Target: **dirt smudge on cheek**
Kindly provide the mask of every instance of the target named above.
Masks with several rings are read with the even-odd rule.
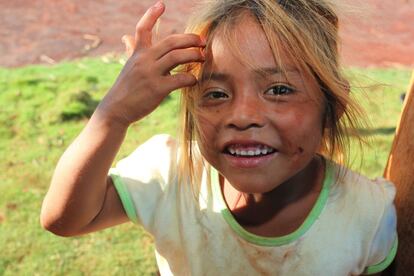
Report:
[[[287,135],[283,134],[285,133],[281,133],[282,141],[282,152],[288,155],[289,156],[293,156],[297,154],[299,146],[296,140],[298,138]]]
[[[285,140],[284,143],[284,148],[282,153],[287,157],[288,163],[288,169],[292,171],[298,171],[304,168],[306,161],[310,161],[311,160],[314,153],[315,152],[310,152],[306,150],[306,146],[305,146],[297,141],[291,141]]]

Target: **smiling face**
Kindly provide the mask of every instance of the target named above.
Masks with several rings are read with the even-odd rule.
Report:
[[[251,16],[246,16],[236,24],[234,29],[237,39],[238,47],[251,65],[241,61],[228,46],[219,31],[214,36],[203,70],[203,76],[200,81],[200,89],[197,93],[195,104],[196,111],[194,115],[198,126],[200,150],[206,160],[218,170],[234,188],[245,193],[267,193],[286,181],[295,181],[300,173],[309,165],[319,148],[322,136],[323,104],[317,101],[322,95],[316,81],[303,75],[282,51],[278,54],[279,62],[275,62],[274,56],[263,31]],[[285,70],[283,74],[277,64],[283,64]]]

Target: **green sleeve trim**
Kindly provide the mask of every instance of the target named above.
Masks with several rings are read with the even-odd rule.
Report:
[[[366,267],[363,273],[364,274],[366,275],[373,274],[380,272],[386,269],[391,263],[394,259],[396,255],[398,246],[398,238],[396,238],[388,256],[381,262],[375,265],[370,266]]]
[[[113,181],[115,187],[118,193],[125,211],[130,220],[134,223],[137,224],[139,223],[138,217],[136,213],[135,206],[133,202],[132,198],[126,186],[123,182],[121,177],[118,175],[113,173],[109,173]]]
[[[224,219],[237,234],[244,239],[252,243],[263,246],[281,246],[293,242],[305,234],[315,222],[320,215],[328,200],[330,188],[334,180],[334,165],[329,161],[326,162],[325,177],[322,189],[318,198],[308,216],[299,228],[290,234],[278,237],[265,237],[256,235],[247,231],[236,221],[231,212],[227,207],[220,188],[220,184],[218,182],[218,173],[213,167],[212,176],[212,180],[214,197],[218,198],[221,206],[221,213]]]

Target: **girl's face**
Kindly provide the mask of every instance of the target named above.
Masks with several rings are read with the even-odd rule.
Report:
[[[212,165],[238,190],[245,193],[266,193],[288,180],[292,181],[310,162],[319,148],[322,136],[323,105],[314,100],[322,96],[316,81],[303,76],[282,51],[280,55],[280,63],[284,64],[286,75],[282,74],[275,61],[271,49],[261,28],[249,15],[235,26],[239,48],[253,66],[248,66],[240,61],[226,45],[219,32],[214,36],[204,69],[203,76],[200,81],[200,90],[196,98],[196,117],[199,127],[200,140],[199,144],[201,152],[208,162]]]

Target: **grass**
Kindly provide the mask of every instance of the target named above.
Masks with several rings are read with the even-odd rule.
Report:
[[[395,131],[402,108],[401,94],[406,92],[410,81],[411,71],[402,69],[355,69],[349,70],[350,78],[354,80],[355,86],[361,87],[353,90],[353,94],[358,103],[362,106],[365,111],[367,120],[370,125],[369,128],[361,129],[360,133],[367,143],[363,147],[363,159],[355,155],[359,154],[359,148],[355,146],[352,148],[354,161],[351,167],[372,178],[381,176],[385,167],[394,136]]]
[[[125,274],[152,275],[156,273],[152,239],[141,227],[136,227],[130,223],[82,237],[68,239],[56,237],[40,228],[39,221],[39,210],[57,160],[67,146],[82,128],[88,117],[115,79],[122,66],[116,59],[85,59],[51,66],[33,66],[10,70],[0,68],[0,150],[2,174],[0,176],[0,275],[24,275],[28,274],[49,275],[100,275]],[[365,162],[360,166],[360,162],[354,162],[354,167],[369,176],[378,176],[382,174],[393,137],[394,130],[402,107],[399,96],[405,90],[411,73],[403,69],[350,69],[347,73],[358,76],[360,86],[368,86],[363,93],[357,89],[353,93],[366,109],[372,124],[371,128],[360,130],[371,142],[371,147],[365,147]],[[139,144],[154,134],[164,132],[175,135],[178,104],[178,95],[174,92],[153,114],[130,128],[126,141],[122,147],[117,159],[124,157]],[[378,86],[378,82],[388,84]]]

